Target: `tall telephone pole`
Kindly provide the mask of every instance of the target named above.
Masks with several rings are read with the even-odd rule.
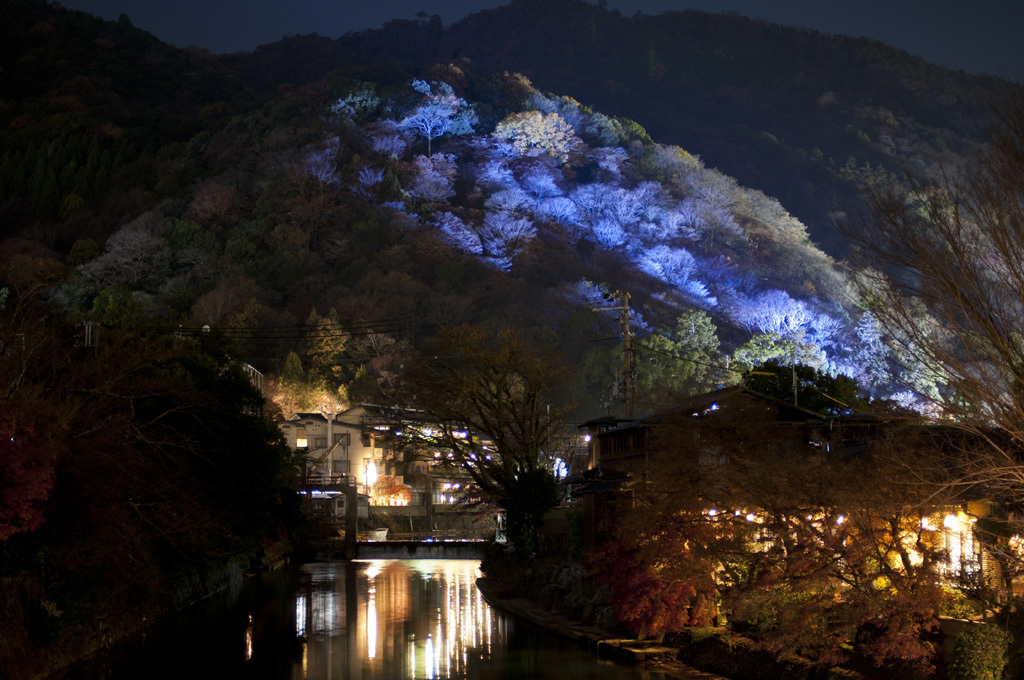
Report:
[[[633,412],[632,350],[630,320],[630,293],[617,291],[612,297],[617,302],[616,306],[609,307],[593,308],[593,311],[619,311],[620,330],[623,340],[623,387],[626,416],[632,418]]]

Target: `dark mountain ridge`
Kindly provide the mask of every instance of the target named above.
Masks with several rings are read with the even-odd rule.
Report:
[[[1007,83],[997,78],[967,74],[937,66],[877,41],[833,35],[725,14],[689,11],[627,17],[578,0],[539,2],[525,0],[473,14],[445,29],[438,19],[388,22],[382,29],[349,34],[333,41],[317,36],[294,37],[225,59],[265,89],[324,76],[334,70],[398,62],[412,64],[451,63],[482,72],[518,71],[528,76],[537,88],[568,95],[603,112],[635,119],[659,142],[680,145],[744,184],[775,196],[809,227],[813,240],[836,256],[846,249],[832,223],[832,214],[859,210],[863,182],[902,173],[906,165],[917,172],[957,163],[981,143],[992,120],[990,106]]]

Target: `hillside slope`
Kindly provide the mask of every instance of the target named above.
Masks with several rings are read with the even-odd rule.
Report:
[[[629,292],[637,384],[652,408],[682,392],[699,391],[737,379],[734,369],[791,356],[832,375],[847,374],[875,394],[889,394],[878,368],[886,359],[870,314],[863,314],[844,271],[809,239],[807,228],[777,200],[706,165],[686,148],[656,143],[637,122],[596,111],[567,96],[542,92],[523,75],[481,71],[456,64],[351,63],[315,83],[274,87],[274,96],[258,94],[269,81],[238,73],[207,54],[213,72],[238,85],[239,101],[211,118],[194,104],[171,110],[176,129],[199,131],[178,142],[161,126],[122,116],[125,111],[163,110],[159,79],[149,83],[124,107],[90,109],[83,128],[65,111],[30,117],[2,132],[4,208],[13,231],[3,244],[7,286],[42,280],[69,318],[137,332],[184,334],[209,326],[234,343],[236,353],[262,370],[282,409],[394,395],[404,357],[439,328],[467,322],[519,329],[565,351],[579,370],[573,391],[589,416],[622,379],[619,314],[594,311]],[[50,52],[69,51],[91,19],[62,24],[63,10],[50,8],[60,28],[44,31]],[[23,91],[13,106],[20,112],[48,106],[49,90]],[[105,82],[139,54],[131,49],[92,75]],[[56,59],[51,82],[76,78],[76,67]],[[298,38],[253,56],[262,59],[293,44],[301,56],[310,42]],[[100,21],[94,31],[120,31],[150,45],[130,27]],[[441,26],[424,21],[412,27],[439,38]],[[345,42],[313,40],[327,53]],[[152,142],[140,151],[128,131]],[[345,38],[373,41],[385,32]],[[184,88],[197,74],[179,73]],[[95,40],[85,52],[109,49]],[[163,45],[173,62],[183,54]],[[104,126],[124,132],[104,137]]]
[[[451,63],[480,72],[521,72],[540,89],[567,95],[608,114],[633,118],[660,142],[680,145],[742,183],[776,197],[809,227],[812,238],[831,255],[841,255],[846,249],[833,226],[832,213],[857,211],[862,182],[902,173],[905,165],[916,171],[932,170],[940,163],[955,165],[982,141],[991,119],[989,106],[1006,84],[993,77],[973,76],[936,66],[874,40],[831,35],[743,18],[692,11],[626,17],[578,0],[547,2],[521,0],[496,9],[475,13],[445,29],[438,19],[390,22],[379,30],[346,35],[335,41],[315,36],[295,37],[226,59],[266,88],[323,77],[334,69],[370,65]]]

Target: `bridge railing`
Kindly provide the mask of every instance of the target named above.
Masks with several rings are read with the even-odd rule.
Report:
[[[319,486],[351,486],[357,484],[354,477],[342,474],[336,475],[308,474],[303,476],[301,485],[314,487]]]
[[[415,541],[419,542],[428,541],[462,541],[471,540],[476,541],[493,539],[493,531],[468,531],[454,529],[456,530],[439,530],[416,532],[397,532],[389,531],[387,541]]]

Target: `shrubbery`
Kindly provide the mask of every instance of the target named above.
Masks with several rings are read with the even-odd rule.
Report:
[[[997,625],[971,625],[961,631],[956,637],[947,672],[949,680],[999,680],[1003,675],[1003,670],[1007,662],[1007,652],[1010,641],[1010,635]]]

